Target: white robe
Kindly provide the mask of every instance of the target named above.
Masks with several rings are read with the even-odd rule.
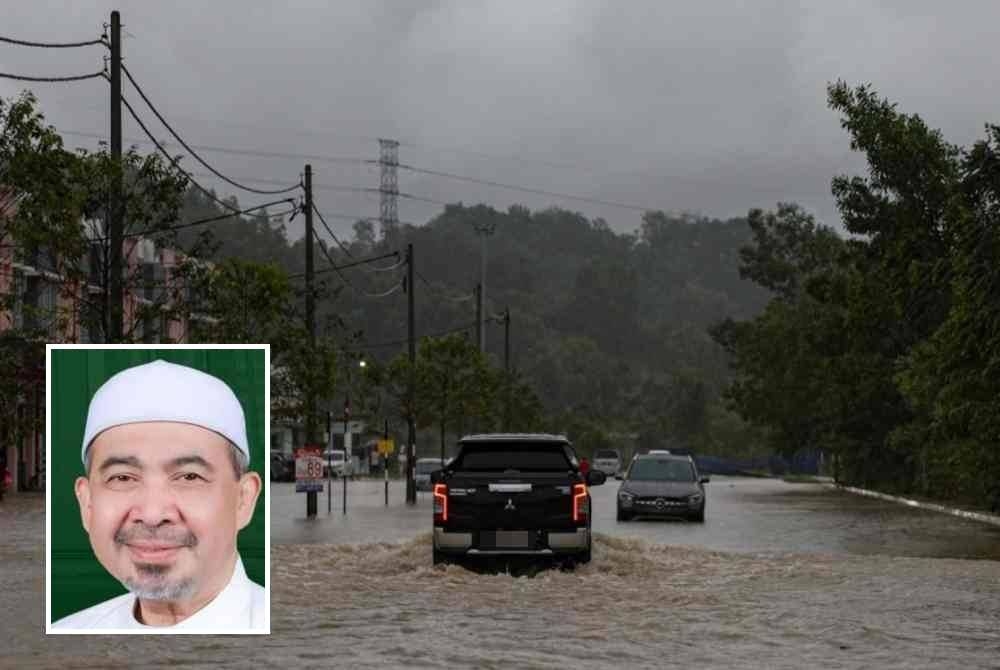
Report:
[[[166,632],[192,633],[209,632],[234,633],[269,633],[269,623],[266,608],[265,590],[247,577],[242,561],[238,556],[232,577],[226,587],[211,601],[191,616],[172,626],[149,626],[137,621],[134,615],[136,607],[136,596],[131,593],[127,593],[68,616],[52,624],[52,630],[56,632],[91,632],[108,631],[155,633]]]

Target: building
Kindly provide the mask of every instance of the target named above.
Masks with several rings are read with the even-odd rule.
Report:
[[[84,343],[104,341],[104,291],[101,276],[103,248],[99,240],[92,240],[86,273],[71,273],[84,280],[69,278],[70,270],[44,250],[28,255],[6,234],[4,223],[16,213],[16,201],[11,192],[0,187],[0,366],[4,369],[0,385],[0,467],[6,467],[14,478],[8,493],[45,489],[45,343]],[[125,339],[132,342],[187,342],[192,322],[206,317],[177,317],[170,308],[173,295],[192,297],[177,269],[185,256],[172,249],[158,248],[153,240],[131,235],[125,239],[123,253],[124,298],[123,303]]]

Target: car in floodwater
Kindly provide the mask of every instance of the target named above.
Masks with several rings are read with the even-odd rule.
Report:
[[[692,521],[705,522],[706,493],[703,485],[710,481],[708,476],[701,477],[691,456],[682,456],[658,454],[639,455],[633,460],[624,478],[617,494],[617,521],[624,522],[639,516],[664,517],[682,517]]]
[[[415,461],[414,466],[414,480],[417,491],[430,491],[432,487],[430,474],[438,470],[441,470],[448,461],[443,461],[439,458],[420,458]]]
[[[433,493],[433,562],[437,564],[478,557],[497,557],[548,558],[576,564],[589,562],[591,558],[591,502],[589,487],[602,484],[607,480],[603,472],[592,470],[585,475],[580,472],[578,458],[569,440],[562,435],[500,433],[466,436],[459,441],[457,456],[443,469],[432,473]]]
[[[594,452],[593,465],[594,468],[603,472],[609,477],[614,477],[622,468],[621,456],[618,450],[614,449],[599,449]]]
[[[354,473],[353,462],[347,458],[346,451],[341,449],[328,449],[323,453],[324,469],[324,476],[343,477],[352,477]]]

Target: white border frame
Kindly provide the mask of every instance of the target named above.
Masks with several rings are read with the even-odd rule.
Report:
[[[168,635],[269,635],[271,631],[271,591],[272,585],[270,539],[270,509],[271,505],[270,468],[270,344],[46,344],[46,422],[45,449],[46,501],[45,610],[45,633],[53,635],[111,634]],[[218,629],[195,630],[164,628],[155,630],[143,629],[53,629],[51,618],[51,497],[52,491],[51,466],[52,437],[51,426],[52,419],[51,402],[51,352],[58,349],[77,350],[108,350],[112,349],[141,350],[263,350],[265,359],[264,373],[265,377],[264,468],[262,487],[266,502],[264,511],[265,519],[264,547],[265,559],[265,629],[226,630]]]

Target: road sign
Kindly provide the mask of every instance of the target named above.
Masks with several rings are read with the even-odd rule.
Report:
[[[294,450],[296,479],[296,492],[323,492],[323,480],[324,464],[322,456],[322,448],[317,446],[300,447]]]
[[[377,445],[378,453],[382,456],[388,456],[392,454],[395,450],[394,441],[391,439],[383,439],[378,441],[378,447]]]

